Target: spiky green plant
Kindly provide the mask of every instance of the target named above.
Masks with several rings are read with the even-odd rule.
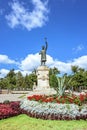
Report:
[[[65,94],[65,90],[68,85],[69,85],[72,80],[72,78],[71,78],[67,81],[65,76],[61,77],[62,78],[58,77],[57,76],[58,85],[56,90],[57,90],[58,97],[59,96],[63,96]]]
[[[66,87],[65,84],[65,76],[61,78],[57,77],[58,82],[57,93],[59,96],[63,96],[65,92]]]

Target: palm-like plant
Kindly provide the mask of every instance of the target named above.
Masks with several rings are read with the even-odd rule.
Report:
[[[57,79],[58,81],[57,93],[59,96],[63,96],[65,92],[66,87],[65,84],[65,76],[61,78],[58,77]]]
[[[66,82],[65,79],[66,81],[66,77],[64,76],[60,78],[58,76],[57,78],[58,82],[57,91],[58,96],[63,96],[65,92],[66,87],[69,85],[72,79],[70,79],[70,80]]]

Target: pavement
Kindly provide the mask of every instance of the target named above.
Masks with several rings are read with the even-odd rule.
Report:
[[[5,100],[14,101],[20,101],[26,98],[31,95],[32,95],[36,94],[34,95],[41,94],[45,94],[43,93],[36,92],[30,91],[26,94],[27,93],[20,94],[16,93],[16,94],[11,93],[7,94],[0,94],[0,103],[4,102]]]
[[[4,102],[5,100],[14,101],[20,101],[24,99],[24,98],[28,96],[27,94],[0,94],[0,103]]]

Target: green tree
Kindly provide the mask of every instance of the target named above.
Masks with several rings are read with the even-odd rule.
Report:
[[[60,72],[55,66],[54,68],[50,68],[49,73],[49,75],[54,75],[52,74],[56,75],[60,74]]]
[[[3,89],[7,89],[9,86],[9,80],[8,82],[7,78],[1,78],[0,81],[0,88]]]
[[[54,68],[50,68],[49,73],[49,82],[50,86],[56,89],[57,87],[57,75],[61,73],[60,72],[55,66]]]
[[[29,75],[29,83],[30,83],[29,87],[32,89],[33,89],[33,85],[35,81],[37,84],[37,78],[36,74],[33,74],[33,73]]]
[[[73,73],[74,74],[78,72],[79,68],[78,66],[71,66],[71,69]]]
[[[20,72],[16,73],[16,87],[18,90],[22,90],[23,88],[24,78],[21,72],[19,71]]]
[[[71,84],[74,88],[75,90],[80,91],[81,91],[81,86],[85,86],[86,84],[86,71],[82,68],[76,67],[78,66],[73,66],[72,69],[73,67],[72,71],[73,69],[73,75],[72,76],[73,80]]]
[[[24,79],[24,84],[25,88],[31,89],[32,91],[33,87],[34,82],[37,82],[37,77],[35,73],[31,73],[30,75],[26,75]]]
[[[87,90],[87,71],[85,71],[84,76],[84,88],[82,88]]]
[[[50,86],[55,88],[56,90],[57,86],[57,76],[53,74],[51,76],[50,74],[49,82]]]
[[[14,89],[15,85],[16,87],[16,75],[14,71],[14,69],[11,69],[8,74],[7,74],[5,78],[7,79],[9,83],[8,88],[8,89],[12,89],[10,90]]]
[[[26,74],[25,78],[24,76],[24,81],[23,85],[25,89],[29,89],[30,87],[30,82],[29,75]]]

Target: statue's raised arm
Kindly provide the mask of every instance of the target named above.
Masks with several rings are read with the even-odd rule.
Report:
[[[45,39],[45,43],[46,45],[45,50],[47,51],[48,46],[47,39],[46,37]]]

